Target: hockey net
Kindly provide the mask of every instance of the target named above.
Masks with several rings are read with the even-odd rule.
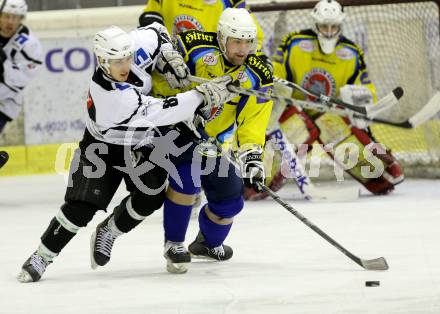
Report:
[[[404,89],[405,95],[392,112],[383,117],[391,120],[400,121],[410,117],[424,106],[435,92],[440,90],[440,55],[439,10],[440,0],[433,1],[377,0],[338,0],[344,6],[347,16],[343,25],[343,32],[346,37],[356,42],[364,51],[370,77],[375,84],[379,99],[399,85]],[[406,175],[422,177],[440,177],[440,116],[413,130],[405,130],[377,124],[371,127],[374,138],[379,142],[390,148],[404,167]],[[311,27],[310,11],[316,3],[315,1],[286,1],[282,2],[260,3],[251,6],[263,29],[265,36],[263,48],[268,55],[272,55],[284,35],[289,32]]]

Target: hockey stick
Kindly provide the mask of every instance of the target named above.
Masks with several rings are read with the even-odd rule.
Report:
[[[298,90],[309,96],[316,98],[320,102],[325,104],[336,105],[343,107],[362,114],[368,117],[373,118],[379,113],[389,109],[398,103],[399,99],[403,96],[404,92],[402,88],[400,87],[395,88],[392,92],[387,95],[379,100],[374,106],[363,107],[359,106],[354,106],[334,97],[329,96],[317,93],[307,89],[295,83],[274,76],[274,82],[277,82],[281,84]]]
[[[263,184],[259,184],[260,188],[265,192],[269,194],[275,201],[287,210],[300,220],[306,225],[310,228],[317,233],[345,255],[357,264],[363,268],[367,270],[385,270],[390,269],[384,257],[366,260],[367,259],[362,259],[353,254],[337,242],[327,234],[305,217],[296,210],[289,204],[285,201],[280,198],[277,194]]]
[[[263,184],[258,183],[259,187],[265,192],[273,199],[284,208],[288,211],[332,245],[357,264],[363,268],[367,270],[387,270],[389,267],[384,257],[377,258],[368,260],[362,259],[353,254],[341,245],[322,230],[301,214],[285,201],[281,199],[278,195],[269,188]],[[225,152],[222,156],[226,156],[227,160],[236,168],[241,172],[241,168],[239,165],[233,152]],[[218,142],[214,139],[212,139],[211,143],[214,143],[220,153],[222,149]]]
[[[368,111],[363,106],[356,106],[345,103],[340,100],[321,95],[316,96],[310,92],[307,91],[309,94],[320,99],[318,102],[314,102],[302,100],[281,96],[275,93],[258,91],[258,90],[242,88],[238,86],[231,84],[228,88],[235,93],[267,99],[275,100],[283,102],[288,105],[294,106],[298,106],[305,109],[312,109],[325,112],[330,111],[343,116],[348,116],[354,113],[359,114],[358,118],[364,118],[371,121],[374,117],[368,115]],[[400,88],[396,88],[395,93],[393,92],[385,97],[387,101],[383,101],[384,104],[380,106],[382,108],[387,102],[388,108],[396,104],[398,99],[403,95],[403,90]],[[202,83],[209,82],[209,79],[204,78],[191,75],[189,78],[190,81],[201,84]],[[287,83],[292,83],[285,80],[282,80]],[[386,123],[384,120],[380,123]],[[391,99],[395,101],[390,102]],[[286,84],[287,86],[291,86]]]
[[[3,0],[1,5],[0,8],[0,15],[2,13],[5,6],[7,0]]]
[[[231,84],[228,88],[235,93],[252,96],[254,96],[265,99],[275,100],[286,103],[288,105],[298,106],[304,109],[311,109],[323,112],[331,112],[341,116],[349,117],[396,127],[409,129],[414,128],[433,117],[440,110],[440,106],[437,100],[440,100],[440,96],[436,93],[430,101],[418,112],[407,120],[400,122],[396,122],[367,116],[360,112],[362,107],[354,107],[359,110],[344,109],[338,108],[337,105],[333,105],[330,103],[325,104],[317,102],[317,103],[299,100],[278,95],[274,93],[270,93],[249,89],[241,88]],[[209,81],[208,79],[190,76],[190,81],[198,83],[203,83]],[[392,94],[385,96],[388,100],[398,96],[400,94],[392,92]],[[373,115],[377,114],[373,109]]]
[[[299,190],[304,197],[313,201],[336,201],[341,200],[345,201],[357,199],[360,193],[360,189],[355,186],[350,186],[338,187],[338,189],[327,189],[315,186],[306,172],[295,151],[288,142],[283,133],[279,128],[274,128],[269,134],[270,138],[276,142],[279,146],[280,151],[282,155],[282,164],[286,161],[290,173],[293,177]]]

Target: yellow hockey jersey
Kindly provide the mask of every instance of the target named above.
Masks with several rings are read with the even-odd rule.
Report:
[[[353,42],[342,36],[332,54],[326,55],[321,51],[316,34],[311,30],[303,30],[303,31],[290,33],[284,37],[273,58],[275,71],[275,76],[289,80],[315,92],[330,96],[338,96],[340,88],[347,84],[363,85],[372,91],[373,96],[373,100],[376,101],[376,91],[374,85],[369,78],[364,58],[363,51]],[[305,95],[298,91],[294,91],[293,97],[299,99],[304,99]]]
[[[261,59],[255,55],[249,55],[243,66],[233,66],[224,58],[218,45],[216,33],[193,30],[179,34],[177,38],[177,45],[191,71],[192,75],[210,79],[228,74],[240,82],[240,86],[244,88],[265,91],[272,88],[273,84],[272,74]],[[215,137],[221,142],[232,142],[235,136],[236,143],[241,149],[254,145],[264,146],[265,140],[265,133],[272,107],[272,101],[251,96],[238,96],[225,105],[221,114],[205,125],[205,131],[209,136]],[[165,81],[156,75],[153,82],[153,93],[160,96],[175,94],[177,90],[171,91]]]
[[[147,5],[143,12],[153,12],[159,14],[162,18],[165,26],[170,33],[174,35],[186,30],[195,29],[207,32],[216,32],[219,18],[222,12],[227,8],[245,8],[246,4],[244,0],[163,0],[148,0]],[[257,26],[257,32],[258,46],[260,49],[263,42],[263,32],[256,18],[252,15]]]

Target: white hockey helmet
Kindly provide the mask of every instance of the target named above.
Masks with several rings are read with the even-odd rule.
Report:
[[[4,6],[3,7],[2,13],[7,13],[22,16],[24,17],[26,15],[28,7],[25,0],[2,0],[0,6],[0,7]]]
[[[103,69],[106,74],[110,74],[110,67],[109,60],[114,59],[122,59],[131,56],[133,56],[135,48],[134,42],[128,34],[120,28],[116,26],[112,26],[97,33],[94,38],[94,52],[98,60],[98,65]]]
[[[311,17],[313,18],[314,22],[314,29],[318,36],[318,40],[322,51],[326,54],[330,54],[333,52],[342,32],[341,25],[346,16],[344,12],[343,8],[337,1],[333,0],[321,0],[316,4],[311,13]],[[330,36],[319,31],[318,25],[330,25],[339,26],[339,30],[335,33]]]
[[[241,39],[251,39],[254,41],[250,54],[256,53],[257,47],[257,28],[253,19],[247,9],[241,8],[226,8],[222,13],[219,19],[217,27],[218,39],[220,47],[223,53],[225,52],[226,48],[226,44],[228,37],[236,38]]]

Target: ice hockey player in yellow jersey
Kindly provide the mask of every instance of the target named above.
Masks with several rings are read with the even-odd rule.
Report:
[[[189,153],[175,162],[182,185],[170,178],[164,209],[165,248],[164,255],[167,261],[167,270],[174,273],[186,272],[191,259],[189,252],[194,257],[212,259],[222,261],[232,258],[232,248],[223,244],[232,226],[233,218],[243,209],[243,183],[250,188],[258,189],[258,184],[264,182],[264,169],[262,163],[262,153],[265,142],[265,134],[272,107],[272,101],[248,96],[238,96],[225,104],[221,113],[214,119],[206,123],[201,133],[222,143],[236,142],[238,146],[237,155],[241,165],[241,173],[234,168],[224,156],[210,157],[206,163],[215,161],[215,166],[209,171],[203,167],[203,173],[194,160],[198,153]],[[272,74],[261,59],[255,55],[257,44],[255,23],[246,9],[228,8],[221,15],[218,25],[218,33],[193,30],[181,33],[177,38],[177,48],[182,54],[192,75],[208,79],[212,79],[227,74],[239,82],[241,87],[265,91],[272,88]],[[200,231],[194,242],[190,244],[187,251],[183,244],[195,196],[202,186],[207,199],[207,204],[203,205],[199,214],[199,223]],[[170,91],[165,81],[161,83],[156,81],[154,85],[162,87],[155,92],[166,96]],[[187,143],[193,143],[193,151],[198,148],[192,137],[180,135],[181,147]]]
[[[314,23],[313,28],[287,34],[278,48],[274,57],[275,76],[288,80],[316,93],[340,98],[349,103],[362,106],[369,106],[376,102],[376,90],[369,77],[363,53],[360,47],[342,35],[342,24],[346,14],[340,4],[333,0],[321,0],[316,4],[311,13]],[[374,142],[364,121],[349,120],[330,113],[305,112],[293,107],[287,107],[279,119],[273,119],[280,127],[271,126],[268,138],[280,138],[283,129],[296,134],[292,137],[289,133],[284,135],[292,145],[311,144],[316,141],[323,145],[334,144],[333,151],[327,153],[333,158],[334,150],[341,144],[353,143],[358,146],[362,157],[365,146]],[[364,178],[361,173],[361,166],[369,166],[368,161],[361,157],[356,165],[347,172],[374,194],[386,194],[392,191],[395,185],[403,181],[403,171],[389,151],[382,153],[373,150],[373,154],[377,157],[383,165],[384,171],[378,178]],[[284,176],[280,175],[280,164],[273,164],[279,169],[272,169],[275,173],[269,185],[274,190],[280,189],[286,181]],[[299,99],[306,99],[310,101],[315,100],[297,90],[289,90],[286,95]],[[248,190],[245,198],[254,199],[265,197],[265,195],[255,195],[254,191]]]
[[[144,11],[139,18],[139,22],[140,26],[145,26],[155,22],[159,22],[165,26],[171,34],[175,35],[187,30],[195,29],[206,32],[216,32],[219,18],[222,12],[227,8],[246,8],[246,0],[148,0]],[[251,14],[257,27],[258,50],[260,52],[264,34],[255,16]],[[258,53],[264,60],[270,68],[272,65],[265,55]]]

